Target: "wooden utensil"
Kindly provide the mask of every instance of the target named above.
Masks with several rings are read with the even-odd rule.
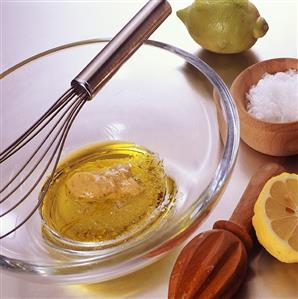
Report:
[[[271,123],[256,118],[247,112],[246,106],[247,106],[246,94],[253,85],[257,84],[265,73],[273,74],[279,72],[283,72],[291,69],[298,70],[298,59],[294,58],[276,58],[257,63],[249,67],[239,74],[232,84],[230,91],[232,96],[235,101],[240,119],[241,139],[252,148],[262,153],[274,156],[286,156],[298,154],[298,121],[283,123]],[[225,137],[225,122],[220,111],[220,103],[218,94],[214,93],[214,97],[217,108],[221,135]]]
[[[277,164],[271,163],[262,167],[251,179],[236,208],[228,221],[220,220],[215,223],[212,230],[199,234],[186,245],[178,257],[171,274],[169,285],[168,299],[206,299],[229,298],[236,292],[246,276],[248,260],[248,254],[253,247],[254,233],[252,225],[253,208],[256,200],[265,183],[273,176],[280,174],[284,171],[283,167]]]

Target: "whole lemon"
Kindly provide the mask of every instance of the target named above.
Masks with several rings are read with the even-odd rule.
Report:
[[[213,52],[226,54],[237,53],[244,51],[252,47],[259,38],[265,35],[269,27],[265,19],[261,17],[256,7],[247,0],[195,0],[195,2],[187,8],[177,11],[177,15],[186,26],[192,38],[200,45],[204,48]]]

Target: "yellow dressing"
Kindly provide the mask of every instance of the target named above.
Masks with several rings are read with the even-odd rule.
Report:
[[[163,164],[154,154],[142,147],[127,143],[101,143],[81,149],[65,159],[59,166],[41,207],[41,214],[46,226],[60,236],[71,241],[88,242],[105,242],[125,237],[132,231],[145,228],[151,225],[168,212],[174,199],[175,185],[173,181],[165,175]]]

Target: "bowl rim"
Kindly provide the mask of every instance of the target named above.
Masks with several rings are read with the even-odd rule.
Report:
[[[240,139],[240,126],[238,112],[235,104],[228,88],[220,77],[211,67],[196,56],[174,46],[161,42],[152,40],[148,40],[144,44],[165,50],[178,56],[191,65],[198,71],[202,73],[219,93],[224,117],[227,122],[227,137],[224,144],[223,152],[221,159],[211,180],[207,186],[179,220],[164,231],[159,231],[151,242],[150,246],[143,241],[132,245],[119,253],[112,250],[101,258],[94,256],[88,258],[84,257],[77,262],[65,262],[61,263],[40,265],[25,261],[0,255],[0,268],[17,273],[26,274],[32,277],[41,277],[58,282],[66,282],[70,283],[79,282],[102,281],[117,277],[139,269],[161,257],[166,253],[173,249],[189,236],[200,224],[202,215],[208,213],[211,206],[215,204],[220,195],[227,183],[236,161]],[[0,74],[0,79],[4,78],[15,70],[34,60],[55,52],[72,47],[95,43],[105,43],[111,40],[109,38],[78,41],[53,48],[33,56],[19,63]],[[100,266],[103,259],[105,263],[111,262],[116,257],[119,262],[116,266],[117,273],[108,278],[104,277],[105,273],[100,273]],[[125,265],[130,267],[129,271],[126,269],[119,272],[119,265]],[[179,225],[184,224],[183,230]]]
[[[241,91],[241,98],[235,95],[235,94],[239,87],[238,86],[243,79],[248,76],[249,73],[254,71],[261,66],[265,68],[275,62],[279,62],[281,64],[287,61],[292,62],[296,64],[296,70],[298,70],[298,58],[288,57],[279,58],[274,58],[258,62],[248,67],[241,72],[233,81],[231,85],[230,90],[232,96],[237,106],[240,119],[241,121],[245,117],[250,119],[260,128],[268,127],[268,129],[274,131],[279,128],[287,126],[292,126],[298,125],[298,120],[282,123],[270,122],[259,119],[249,113],[245,108],[243,100],[245,96]],[[257,82],[261,79],[264,74],[260,76]],[[274,74],[277,72],[270,72],[270,74]],[[244,92],[247,93],[248,89]]]

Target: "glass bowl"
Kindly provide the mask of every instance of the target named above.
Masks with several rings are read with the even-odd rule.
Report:
[[[177,246],[193,233],[215,204],[227,182],[235,162],[239,144],[239,119],[234,104],[227,87],[214,70],[198,58],[176,47],[155,41],[147,41],[123,66],[91,102],[86,103],[74,122],[63,149],[62,157],[85,145],[101,141],[127,141],[141,145],[156,153],[164,162],[166,173],[174,179],[177,185],[177,191],[175,205],[169,217],[159,225],[124,243],[113,247],[86,251],[74,250],[64,250],[44,240],[41,230],[42,224],[38,211],[17,231],[1,240],[1,268],[18,274],[30,276],[30,279],[45,279],[66,283],[100,282],[121,276],[141,268],[153,262]],[[95,39],[66,45],[46,51],[24,61],[1,74],[1,117],[2,124],[1,151],[21,134],[28,127],[67,89],[72,78],[94,57],[107,41]],[[18,224],[36,203],[43,182],[40,183],[32,194],[15,210],[0,219],[1,234]],[[24,163],[23,155],[16,155],[8,167],[1,167],[1,182],[7,181],[15,170]],[[226,123],[226,141],[221,142],[217,120],[217,112]],[[217,110],[212,98],[213,87],[220,94],[220,103]],[[25,151],[32,152],[37,143],[33,142]],[[16,192],[16,196],[23,195],[21,189]]]

